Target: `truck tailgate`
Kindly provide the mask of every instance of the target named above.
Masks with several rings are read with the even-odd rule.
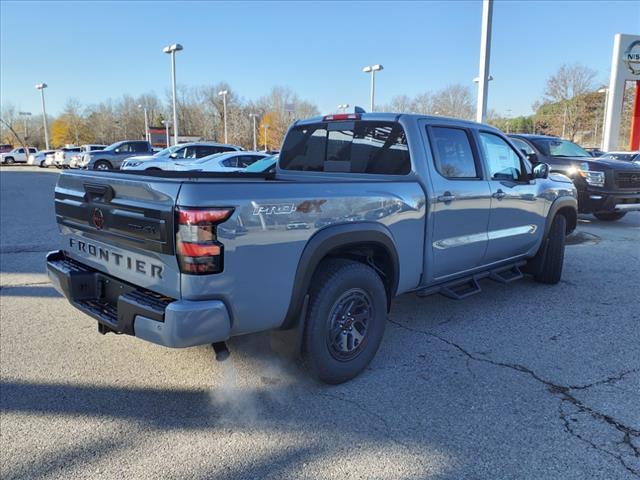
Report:
[[[64,238],[64,248],[70,257],[103,272],[125,281],[174,298],[180,297],[180,275],[175,252],[174,207],[182,183],[182,179],[145,177],[105,172],[66,172],[61,174],[55,192],[55,208],[57,220]]]

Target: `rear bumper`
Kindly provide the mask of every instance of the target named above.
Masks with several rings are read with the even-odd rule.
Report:
[[[631,211],[640,210],[640,192],[615,192],[592,189],[587,189],[579,192],[579,211],[582,213],[604,212],[625,211]]]
[[[225,303],[216,300],[198,301],[176,300],[139,288],[91,268],[66,256],[63,251],[52,251],[47,256],[47,267],[48,275],[54,287],[69,300],[72,305],[98,321],[102,332],[112,331],[135,336],[153,343],[169,347],[178,348],[208,344],[227,340],[230,335],[230,318]]]

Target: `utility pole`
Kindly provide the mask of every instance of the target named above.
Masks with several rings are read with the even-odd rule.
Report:
[[[174,144],[177,145],[178,143],[178,124],[177,111],[176,88],[176,73],[175,56],[176,52],[183,50],[183,46],[177,43],[168,46],[163,49],[163,52],[171,55],[172,75],[172,89],[173,111],[173,122]]]
[[[253,134],[253,150],[257,152],[257,147],[256,128],[256,120],[257,114],[253,113],[251,113],[248,115],[252,118],[253,122],[253,130],[252,128]]]
[[[484,123],[486,120],[488,88],[490,61],[491,34],[492,24],[493,0],[483,0],[482,23],[480,53],[480,58],[478,84],[477,106],[476,119],[477,123]]]
[[[45,83],[40,83],[35,86],[36,89],[40,90],[41,94],[42,111],[43,117],[43,121],[45,140],[46,150],[49,150],[49,140],[47,120],[45,105],[44,90],[49,86]]]

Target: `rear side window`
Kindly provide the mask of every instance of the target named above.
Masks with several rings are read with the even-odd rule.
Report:
[[[280,167],[286,170],[400,175],[407,175],[411,169],[410,158],[405,133],[400,124],[392,122],[352,121],[343,121],[300,126],[291,129],[285,140],[280,156]]]
[[[462,128],[439,127],[429,127],[431,145],[437,171],[446,178],[455,179],[480,178],[479,170],[472,150],[468,132]]]

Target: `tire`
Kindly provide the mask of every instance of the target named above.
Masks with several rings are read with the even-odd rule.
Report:
[[[598,219],[604,221],[615,221],[619,220],[625,216],[627,212],[599,212],[592,214]]]
[[[40,161],[39,167],[42,168],[48,168],[48,167],[45,162],[45,160],[41,160],[43,161]]]
[[[6,157],[4,163],[9,164],[9,165],[14,163],[15,161],[13,157]]]
[[[566,234],[566,218],[560,214],[555,216],[549,232],[546,239],[546,249],[539,254],[544,255],[539,272],[534,275],[534,279],[539,283],[552,284],[556,284],[560,281],[562,273],[564,257]]]
[[[381,278],[371,267],[358,262],[342,259],[329,259],[321,263],[313,278],[302,344],[302,354],[304,362],[314,376],[323,382],[331,384],[340,384],[355,377],[368,366],[375,355],[383,336],[387,317],[387,294]]]
[[[152,167],[145,169],[145,171],[163,171],[159,168],[155,167]]]
[[[95,163],[93,169],[101,171],[112,170],[112,166],[109,162],[104,160],[100,160]]]

